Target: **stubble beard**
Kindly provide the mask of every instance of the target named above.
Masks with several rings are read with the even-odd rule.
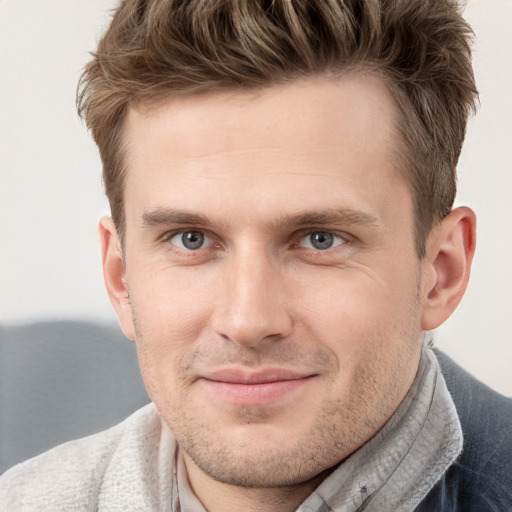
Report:
[[[325,400],[320,409],[316,408],[316,416],[298,438],[290,440],[289,436],[268,444],[268,436],[252,435],[250,428],[265,423],[268,410],[249,407],[239,409],[240,424],[246,423],[248,435],[244,439],[234,442],[222,427],[211,423],[202,411],[182,397],[178,400],[165,395],[151,365],[140,364],[149,393],[180,447],[200,470],[216,481],[245,488],[282,488],[303,484],[321,475],[325,476],[342,461],[373,436],[385,423],[397,408],[409,387],[404,387],[403,368],[408,366],[417,348],[418,305],[419,292],[411,302],[409,314],[398,334],[404,342],[395,354],[383,361],[381,357],[373,357],[369,351],[367,360],[357,368],[351,390],[344,389]],[[294,357],[299,361],[322,361],[323,366],[337,372],[340,364],[335,355],[326,348],[306,354],[285,343],[269,354],[257,353],[238,347],[214,362],[290,363]],[[182,381],[194,363],[194,357],[212,360],[216,358],[197,353],[181,364]],[[144,343],[136,321],[137,349]],[[385,344],[390,341],[382,337],[377,344]],[[384,372],[385,378],[375,378]],[[377,346],[374,340],[368,347]],[[257,446],[262,439],[264,446]]]
[[[226,434],[226,430],[211,423],[201,410],[184,403],[158,407],[181,448],[203,472],[218,482],[246,488],[273,488],[294,486],[312,480],[321,473],[325,475],[377,432],[396,409],[403,396],[399,397],[397,402],[399,376],[386,380],[387,388],[384,393],[382,380],[374,378],[383,368],[377,366],[381,362],[377,360],[358,369],[353,389],[342,393],[323,403],[320,408],[315,409],[316,416],[312,421],[308,418],[309,427],[294,439],[283,435],[272,443],[272,439],[257,429],[268,420],[272,422],[272,414],[265,408],[259,410],[253,407],[239,408],[238,413],[241,423],[247,425],[247,436],[235,441]],[[328,365],[332,366],[338,364],[332,355]],[[172,413],[177,410],[181,411],[178,416]]]

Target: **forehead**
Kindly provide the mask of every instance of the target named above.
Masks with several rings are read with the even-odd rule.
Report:
[[[193,96],[180,96],[164,101],[129,108],[124,131],[124,138],[129,150],[133,147],[133,142],[140,141],[149,149],[148,142],[157,133],[167,136],[174,150],[182,150],[183,155],[206,156],[224,143],[237,143],[242,150],[250,141],[246,136],[250,134],[254,146],[269,141],[280,128],[283,142],[295,142],[297,146],[307,141],[308,146],[321,142],[328,143],[334,138],[351,134],[371,137],[375,144],[391,142],[394,136],[397,110],[384,81],[376,76],[368,74],[359,75],[355,74],[334,78],[318,77],[283,85],[278,85],[250,92],[231,91]],[[367,151],[370,141],[361,141]],[[128,151],[136,157],[135,151]],[[193,144],[196,139],[201,144]],[[238,132],[239,140],[234,139]],[[288,140],[282,137],[289,134]]]
[[[322,207],[327,199],[344,203],[328,205],[334,207],[352,207],[351,202],[375,202],[379,192],[390,193],[393,186],[402,186],[393,158],[397,134],[396,125],[397,110],[384,82],[372,75],[354,75],[335,79],[315,78],[287,85],[273,86],[255,93],[227,92],[171,99],[167,102],[129,111],[124,129],[127,175],[125,199],[128,209],[133,202],[147,209],[175,203],[171,207],[204,209],[206,204],[245,212],[250,201],[255,205],[263,203],[291,207],[295,197],[309,200],[311,209]]]

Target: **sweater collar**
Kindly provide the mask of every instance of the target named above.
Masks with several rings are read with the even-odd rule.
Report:
[[[429,348],[423,347],[417,374],[407,395],[387,423],[367,442],[339,465],[299,507],[296,512],[360,512],[380,512],[385,509],[399,512],[410,512],[416,507],[459,455],[462,449],[462,431],[456,410],[443,378],[436,357]],[[185,466],[178,449],[175,458],[173,481],[174,495],[180,501],[171,509],[191,512],[206,512],[189,487]]]
[[[296,512],[321,512],[325,511],[348,512],[392,510],[398,512],[410,512],[416,507],[459,455],[462,449],[462,431],[455,407],[448,391],[437,360],[431,349],[423,347],[416,379],[399,407],[385,425],[368,441],[341,464],[298,508]]]

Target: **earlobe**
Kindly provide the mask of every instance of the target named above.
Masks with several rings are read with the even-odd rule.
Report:
[[[427,254],[425,262],[426,268],[424,272],[423,291],[422,327],[425,331],[434,329],[443,323],[453,312],[459,303],[466,289],[469,278],[471,265],[475,249],[476,235],[476,217],[473,211],[465,206],[453,210],[438,226],[434,228],[427,242]]]
[[[132,309],[127,285],[125,264],[120,247],[119,238],[115,225],[111,217],[105,216],[100,221],[99,227],[101,255],[105,285],[111,302],[113,306],[124,334],[128,339],[135,340],[135,335],[133,325]]]

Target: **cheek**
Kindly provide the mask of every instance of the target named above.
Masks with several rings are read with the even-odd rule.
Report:
[[[153,399],[159,388],[165,389],[174,388],[180,385],[180,376],[182,362],[203,336],[213,305],[211,295],[208,291],[210,284],[197,273],[161,267],[156,269],[140,271],[129,280],[130,294],[136,337],[136,344],[140,367],[149,393]],[[137,269],[145,269],[141,264]]]
[[[330,395],[347,404],[348,408],[361,414],[370,414],[378,410],[378,421],[383,421],[401,400],[414,378],[415,364],[421,344],[420,316],[417,298],[417,282],[415,278],[398,280],[398,276],[389,275],[389,279],[374,279],[364,273],[354,272],[346,275],[338,274],[337,279],[332,279],[330,286],[314,287],[305,297],[302,320],[309,338],[323,344],[337,360],[339,371],[331,377],[329,384],[331,390]]]
[[[203,324],[202,320],[208,316],[214,304],[213,295],[215,288],[215,274],[207,271],[202,266],[178,268],[165,263],[157,264],[139,263],[134,265],[135,271],[133,278],[129,280],[130,294],[136,317],[140,330],[152,333],[151,339],[158,339],[163,336],[169,340],[185,343],[196,334]]]
[[[175,401],[182,397],[188,382],[183,374],[183,363],[194,342],[194,338],[198,337],[197,332],[194,328],[194,323],[163,310],[148,312],[148,303],[139,309],[136,301],[133,305],[133,315],[135,320],[136,346],[140,369],[148,393],[154,403],[170,410],[175,409],[181,405]]]
[[[302,304],[300,309],[303,313],[303,321],[311,331],[315,332],[333,352],[342,354],[344,360],[356,360],[371,351],[384,353],[391,350],[393,346],[410,342],[410,338],[416,328],[420,333],[416,281],[413,277],[407,279],[389,274],[384,278],[377,278],[363,271],[341,270],[324,279],[316,279],[314,284],[310,283],[303,288],[309,291],[302,294]]]

